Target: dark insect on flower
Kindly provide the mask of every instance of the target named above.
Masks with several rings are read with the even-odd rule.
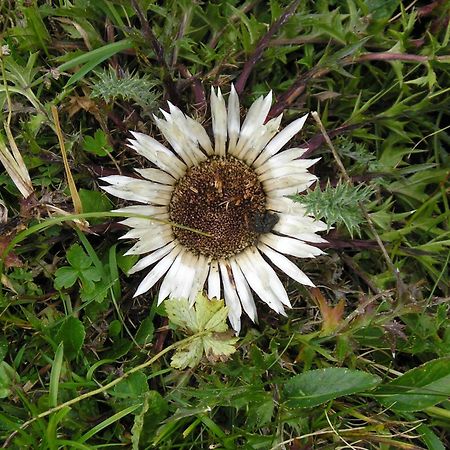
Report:
[[[263,213],[256,213],[251,217],[250,222],[250,228],[254,231],[258,233],[269,233],[279,221],[279,217],[277,214],[266,211]]]

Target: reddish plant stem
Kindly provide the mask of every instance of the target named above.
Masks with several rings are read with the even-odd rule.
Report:
[[[322,69],[315,68],[307,72],[300,77],[296,81],[287,92],[279,96],[269,112],[267,119],[275,117],[282,113],[289,105],[293,103],[296,98],[302,94],[305,90],[307,85],[312,79],[317,78],[329,72],[331,70],[328,68],[320,68]]]
[[[399,53],[381,52],[376,53],[369,53],[363,54],[355,58],[347,57],[342,60],[345,65],[357,63],[367,61],[397,61],[416,62],[420,63],[429,61],[433,58],[427,56],[410,54]]]
[[[198,112],[202,114],[206,112],[207,107],[207,103],[205,90],[202,82],[197,76],[192,76],[186,66],[180,64],[178,66],[180,73],[190,84],[192,92],[194,96],[195,103],[193,105]]]
[[[322,249],[353,249],[357,250],[364,249],[375,249],[379,247],[375,240],[360,240],[356,239],[346,240],[338,239],[327,237],[327,243],[315,243],[314,245]]]
[[[417,13],[418,17],[424,17],[433,13],[434,10],[442,4],[448,0],[437,0],[428,4],[417,9]]]
[[[264,51],[270,44],[270,40],[294,13],[300,3],[300,0],[294,0],[281,16],[270,27],[266,34],[261,38],[249,59],[245,64],[241,73],[235,85],[236,90],[238,94],[242,93],[245,87],[247,81],[253,68],[262,55]]]
[[[274,117],[278,115],[282,112],[298,98],[305,90],[308,83],[313,79],[318,78],[330,72],[332,69],[328,67],[317,68],[317,67],[301,75],[298,79],[287,92],[279,96],[269,113],[268,118]],[[446,55],[433,58],[421,55],[383,52],[377,53],[367,53],[357,57],[349,56],[341,60],[342,66],[369,61],[400,61],[422,63],[434,60],[437,61],[444,61],[450,57]]]
[[[154,34],[143,11],[139,5],[137,0],[131,0],[132,5],[140,21],[142,29],[142,32],[145,37],[151,44],[155,53],[156,59],[164,71],[164,84],[166,87],[169,100],[173,103],[179,105],[178,97],[175,85],[170,74],[169,68],[165,59],[164,50],[162,46]]]
[[[308,150],[301,156],[304,158],[308,157],[312,154],[323,144],[325,140],[322,134],[320,133],[311,138],[308,142],[307,145]],[[327,133],[330,137],[334,137],[361,127],[362,125],[360,122],[359,124],[345,125],[339,127]]]

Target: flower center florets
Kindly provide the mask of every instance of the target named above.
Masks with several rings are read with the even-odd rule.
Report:
[[[197,166],[191,167],[175,186],[169,208],[171,221],[175,224],[190,228],[208,234],[208,236],[173,225],[173,231],[179,242],[195,253],[218,259],[230,257],[255,244],[261,231],[258,218],[265,216],[265,194],[257,175],[244,163],[234,157],[212,157]]]

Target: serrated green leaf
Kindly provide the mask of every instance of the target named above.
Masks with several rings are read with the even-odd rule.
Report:
[[[394,380],[379,387],[375,393],[378,401],[384,405],[388,406],[397,411],[419,411],[439,403],[447,399],[450,395],[450,357],[446,357],[430,361],[405,373]]]
[[[166,300],[165,305],[166,312],[170,321],[174,324],[184,329],[189,335],[202,334],[187,345],[178,348],[172,358],[171,365],[176,368],[181,369],[188,367],[195,367],[200,361],[204,353],[210,361],[224,359],[236,351],[235,346],[238,339],[235,337],[231,337],[224,333],[228,328],[226,321],[228,312],[228,308],[224,306],[223,300],[211,300],[199,293],[193,306],[190,306],[188,300],[184,299],[172,299]]]
[[[206,330],[214,332],[225,332],[228,328],[226,321],[228,312],[228,308],[224,308],[223,302],[210,300],[206,297],[202,295],[197,296],[195,306],[197,322],[197,331]]]
[[[154,332],[155,328],[153,322],[153,321],[150,317],[146,317],[141,323],[135,337],[136,342],[141,345],[144,346],[152,342]]]
[[[140,435],[139,443],[143,446],[150,443],[155,437],[155,432],[163,420],[167,417],[168,411],[168,402],[160,393],[154,390],[151,390],[145,394],[145,400],[148,401],[148,409],[144,416],[144,423]]]
[[[217,333],[211,336],[207,336],[203,338],[203,345],[205,353],[208,357],[211,355],[215,357],[228,356],[232,354],[236,351],[235,345],[238,341],[238,337],[230,337],[225,335],[224,333],[220,334]]]
[[[195,340],[188,345],[179,347],[174,354],[171,359],[171,366],[177,369],[183,370],[188,367],[192,368],[199,364],[203,355],[203,344],[201,338],[197,339],[199,340]]]
[[[85,189],[80,189],[79,193],[83,208],[83,212],[96,212],[109,211],[113,205],[103,192],[93,191]],[[99,218],[98,221],[103,221],[104,219]],[[92,219],[89,220],[92,221]]]
[[[102,278],[102,274],[101,270],[94,266],[91,266],[83,270],[82,273],[83,282],[85,280],[94,281],[98,281]]]
[[[97,130],[93,136],[85,136],[83,144],[83,148],[90,153],[94,154],[98,156],[105,156],[109,154],[113,149],[109,144],[105,133],[101,130]]]
[[[186,331],[197,332],[198,330],[197,322],[194,308],[190,306],[188,301],[184,299],[170,299],[165,301],[165,306],[166,312],[170,321],[174,324],[186,330]]]
[[[131,436],[132,450],[139,450],[139,442],[144,425],[144,419],[145,415],[148,410],[149,406],[149,392],[145,392],[143,396],[143,405],[140,412],[135,415],[133,426],[131,430]]]
[[[58,269],[55,273],[55,277],[54,284],[55,288],[59,290],[63,288],[69,288],[74,285],[78,278],[78,271],[72,267],[66,266]]]
[[[77,269],[82,270],[86,269],[92,265],[92,261],[90,257],[86,254],[82,247],[78,244],[74,244],[68,249],[66,256],[67,260],[71,266]]]
[[[327,368],[325,369],[311,370],[303,373],[292,378],[285,384],[284,395],[287,406],[291,408],[307,408],[319,405],[328,401],[339,397],[369,390],[375,387],[380,381],[380,377],[362,371],[352,370],[345,368]]]

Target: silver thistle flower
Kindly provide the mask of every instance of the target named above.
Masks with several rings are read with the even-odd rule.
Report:
[[[321,250],[309,243],[325,242],[316,232],[326,230],[328,225],[308,215],[304,207],[286,197],[303,191],[317,179],[307,169],[318,160],[300,159],[305,149],[295,148],[281,150],[303,128],[307,115],[295,120],[278,133],[282,115],[265,123],[272,101],[272,94],[257,99],[250,108],[245,119],[241,125],[239,99],[232,85],[227,107],[220,90],[211,92],[211,110],[213,143],[202,125],[169,103],[170,112],[162,111],[165,119],[153,118],[171,150],[149,136],[134,132],[129,146],[149,161],[154,167],[136,170],[142,178],[113,175],[101,179],[109,184],[102,188],[113,196],[143,204],[116,209],[121,213],[145,215],[150,218],[127,218],[122,223],[132,228],[121,238],[138,240],[126,254],[146,254],[128,273],[134,273],[153,266],[137,288],[135,296],[144,294],[162,278],[157,302],[169,298],[186,298],[193,302],[206,283],[209,298],[224,298],[229,310],[229,320],[234,329],[239,333],[242,309],[254,322],[258,317],[253,292],[274,311],[283,314],[290,303],[284,286],[268,261],[299,283],[313,287],[312,281],[285,254],[298,258],[311,258],[321,254]]]

